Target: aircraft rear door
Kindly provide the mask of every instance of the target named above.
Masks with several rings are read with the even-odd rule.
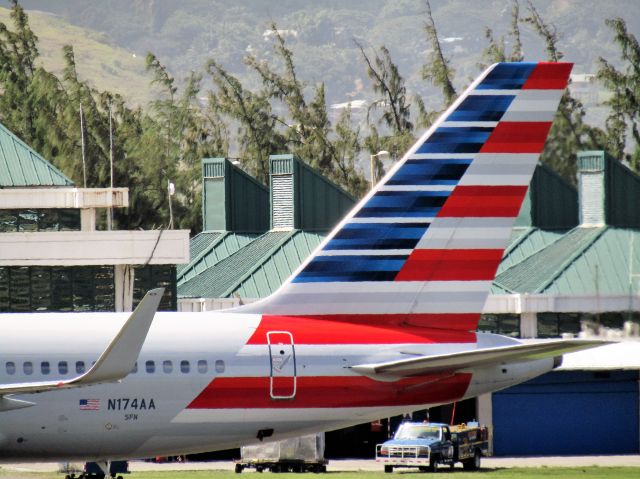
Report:
[[[296,371],[295,348],[292,333],[285,331],[272,331],[267,333],[270,361],[270,397],[273,399],[293,399],[296,393]]]

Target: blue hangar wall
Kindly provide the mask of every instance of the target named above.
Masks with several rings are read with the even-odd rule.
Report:
[[[639,438],[639,371],[555,371],[519,385],[493,394],[494,455],[499,456],[522,455],[573,455],[638,453],[640,449]]]

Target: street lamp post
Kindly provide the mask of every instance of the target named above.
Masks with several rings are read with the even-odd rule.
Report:
[[[391,155],[387,150],[382,150],[377,153],[370,155],[370,166],[371,190],[377,182],[376,173],[377,168],[376,167],[376,160],[380,161],[381,158],[387,158]]]

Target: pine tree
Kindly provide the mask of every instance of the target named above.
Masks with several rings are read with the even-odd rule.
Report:
[[[607,145],[611,153],[617,158],[627,160],[634,171],[640,172],[640,46],[636,37],[628,31],[625,21],[619,18],[605,20],[606,25],[613,29],[615,43],[619,46],[621,59],[626,63],[623,71],[619,70],[606,60],[602,58],[599,59],[599,68],[597,76],[611,92],[613,96],[605,102],[611,108],[611,112],[606,121],[607,129]],[[630,134],[633,141],[633,145],[630,153],[625,152],[627,134]]]
[[[581,102],[571,96],[568,87],[561,100],[541,157],[541,161],[549,165],[570,182],[575,183],[576,179],[576,166],[577,152],[581,150],[602,149],[604,145],[604,135],[599,129],[589,126],[584,122],[585,110]],[[564,56],[558,47],[559,35],[555,26],[547,24],[529,0],[528,5],[529,16],[524,19],[545,42],[548,61],[559,62]]]
[[[522,49],[521,35],[519,26],[520,20],[520,9],[518,1],[514,0],[512,4],[511,17],[511,28],[507,37],[513,45],[510,52],[507,52],[505,35],[496,40],[493,30],[487,26],[485,29],[485,37],[489,44],[482,53],[482,59],[487,62],[478,64],[482,71],[490,64],[501,62],[518,62],[523,61],[524,57]]]
[[[213,112],[227,117],[233,120],[237,125],[235,139],[240,151],[241,160],[250,173],[263,183],[267,185],[269,178],[269,155],[286,151],[286,141],[277,128],[280,120],[272,111],[268,92],[262,91],[255,93],[245,89],[239,80],[228,72],[214,60],[210,60],[207,68],[216,89],[209,94],[209,105]]]
[[[435,86],[441,89],[444,97],[443,103],[445,107],[449,106],[457,97],[457,93],[453,83],[455,73],[450,65],[450,61],[444,54],[438,35],[429,0],[425,0],[426,12],[427,20],[425,24],[425,30],[431,49],[426,62],[422,69],[422,78],[429,81]]]
[[[383,44],[373,58],[368,55],[361,44],[355,41],[367,66],[367,74],[372,82],[372,88],[377,97],[368,108],[367,119],[370,132],[363,142],[370,154],[374,154],[382,150],[389,151],[392,159],[396,159],[402,156],[414,140],[413,134],[414,126],[410,120],[411,106],[408,100],[405,81],[391,57],[389,50]],[[381,178],[384,174],[384,166],[375,156],[375,178]],[[372,121],[371,114],[377,111],[381,112],[378,120]],[[381,135],[378,126],[382,126],[383,131],[388,131],[389,135]]]
[[[293,58],[293,52],[287,46],[276,25],[271,23],[271,36],[274,40],[275,61],[270,63],[258,60],[255,56],[250,55],[245,58],[246,64],[260,75],[266,93],[271,101],[280,102],[284,108],[274,108],[274,112],[284,110],[285,114],[278,117],[278,123],[282,128],[282,134],[288,150],[330,178],[336,179],[335,170],[337,159],[337,153],[331,140],[332,127],[327,115],[324,84],[314,86],[312,98],[309,102],[305,95],[306,85],[298,79]],[[276,72],[273,67],[274,62],[282,64],[282,72]]]
[[[0,87],[2,91],[0,98],[0,121],[29,144],[37,148],[39,142],[35,130],[37,106],[33,101],[33,82],[37,69],[35,63],[36,59],[39,55],[37,44],[38,39],[29,26],[28,17],[17,0],[11,0],[11,9],[10,16],[15,30],[10,30],[4,23],[0,23]]]
[[[152,102],[151,106],[163,147],[163,154],[155,160],[154,168],[161,173],[162,183],[158,190],[164,192],[168,205],[168,185],[170,181],[176,185],[176,196],[171,200],[174,207],[174,223],[179,227],[200,229],[201,221],[200,162],[203,157],[223,156],[227,153],[228,145],[226,131],[218,116],[205,114],[198,103],[198,98],[202,76],[193,72],[187,77],[183,88],[179,91],[175,80],[169,73],[167,68],[150,52],[146,59],[147,69],[153,73],[153,82],[161,87],[165,97]],[[162,194],[157,201],[162,201]],[[148,126],[154,124],[147,121]]]

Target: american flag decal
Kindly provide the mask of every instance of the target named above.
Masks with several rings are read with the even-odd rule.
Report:
[[[80,399],[79,402],[79,409],[82,410],[87,410],[96,411],[100,410],[100,400],[98,399]]]

